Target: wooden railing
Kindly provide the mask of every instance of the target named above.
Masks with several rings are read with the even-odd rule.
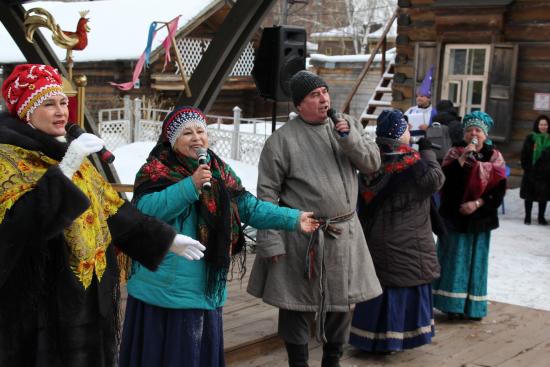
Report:
[[[392,16],[386,24],[380,39],[373,50],[371,51],[370,56],[367,62],[363,68],[356,82],[351,91],[347,97],[341,109],[344,113],[349,114],[350,105],[353,98],[358,91],[359,87],[374,61],[376,55],[382,46],[384,46],[384,49],[382,53],[383,60],[382,65],[382,73],[385,69],[385,52],[386,38],[393,23],[397,17],[398,13],[398,9],[397,7]]]

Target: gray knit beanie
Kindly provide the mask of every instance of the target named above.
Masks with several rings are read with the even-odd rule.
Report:
[[[326,87],[328,91],[327,83],[319,76],[309,71],[301,70],[292,76],[290,80],[290,89],[293,102],[295,106],[298,106],[301,102],[311,91],[320,87]]]

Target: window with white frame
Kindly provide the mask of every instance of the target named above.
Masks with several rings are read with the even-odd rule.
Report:
[[[485,108],[490,56],[490,45],[464,45],[452,44],[445,47],[443,76],[442,91],[441,98],[451,100],[461,116],[476,110],[484,110]]]

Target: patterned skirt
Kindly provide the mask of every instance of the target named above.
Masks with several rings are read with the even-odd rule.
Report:
[[[433,282],[434,307],[443,312],[463,314],[472,318],[481,318],[487,316],[487,289],[490,231],[476,234],[459,233],[450,231],[446,243],[438,241],[437,246],[438,259],[441,267],[441,273],[440,278]]]
[[[119,360],[119,367],[147,367],[151,366],[162,367],[174,366],[199,367],[225,367],[223,339],[222,308],[210,311],[206,310],[184,309],[169,309],[150,305],[130,296],[128,296]]]
[[[429,344],[435,333],[433,317],[431,284],[426,284],[418,286],[402,288],[398,287],[385,287],[382,295],[374,299],[357,304],[353,316],[349,344],[368,352],[376,352],[397,351],[414,348],[425,344]]]

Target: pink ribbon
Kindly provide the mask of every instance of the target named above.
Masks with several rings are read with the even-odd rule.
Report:
[[[140,57],[135,67],[133,72],[132,81],[124,83],[118,83],[110,82],[111,85],[123,91],[127,91],[133,88],[138,80],[141,73],[145,64],[147,50],[145,50]],[[167,24],[168,33],[167,37],[163,40],[162,45],[165,51],[165,60],[163,68],[163,72],[170,59],[170,48],[172,44],[172,36],[174,36],[177,30],[178,23],[181,16],[177,16]],[[156,35],[156,30],[153,36],[153,39]]]

